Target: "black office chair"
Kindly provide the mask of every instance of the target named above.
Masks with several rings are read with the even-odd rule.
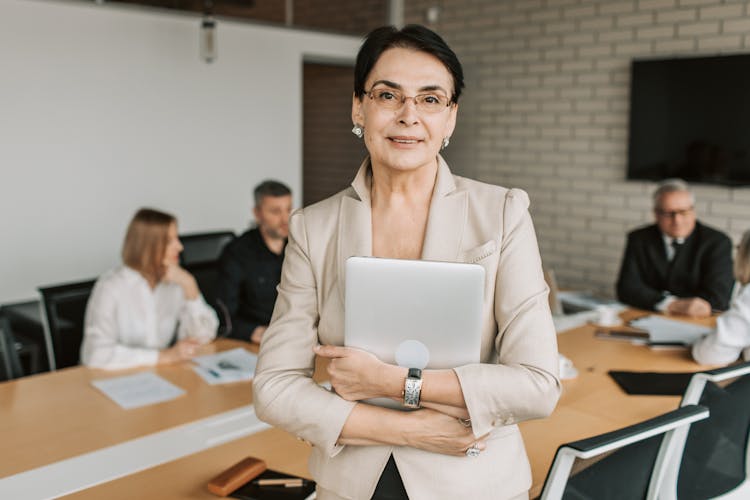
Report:
[[[16,347],[16,342],[11,329],[10,322],[0,311],[0,381],[11,380],[23,376],[23,373]]]
[[[79,353],[83,338],[84,328],[84,317],[87,303],[96,280],[89,280],[78,282],[37,288],[41,294],[44,316],[45,336],[51,371],[79,364]]]
[[[680,404],[687,405],[698,403],[709,408],[711,413],[710,418],[676,434],[677,453],[669,463],[660,498],[667,500],[750,499],[750,362],[694,374]]]
[[[540,500],[611,500],[656,499],[664,476],[664,469],[675,448],[674,439],[675,430],[689,427],[691,423],[708,417],[709,411],[703,406],[689,405],[623,429],[562,445],[558,449],[543,488]],[[570,475],[575,461],[595,458],[599,459],[574,475]],[[599,458],[606,453],[610,454]]]
[[[216,293],[218,277],[218,262],[224,247],[236,237],[232,231],[218,231],[215,232],[186,234],[179,236],[184,248],[180,256],[180,264],[195,277],[202,295],[208,304],[215,309],[220,320],[219,335],[227,335],[231,329],[231,319],[225,306],[216,297]]]

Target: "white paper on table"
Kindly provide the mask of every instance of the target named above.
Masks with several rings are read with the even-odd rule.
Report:
[[[688,345],[693,343],[705,335],[713,331],[713,328],[652,315],[637,319],[630,322],[631,326],[648,331],[650,342],[661,343],[681,343]]]
[[[144,372],[135,374],[91,381],[92,385],[124,409],[131,409],[174,399],[184,394],[185,391],[152,372]]]
[[[242,348],[237,348],[213,354],[198,356],[191,360],[198,365],[193,367],[193,370],[201,376],[205,381],[211,385],[238,381],[249,380],[253,378],[257,361],[257,356]]]

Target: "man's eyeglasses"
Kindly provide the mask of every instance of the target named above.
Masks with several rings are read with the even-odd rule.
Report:
[[[659,209],[655,210],[658,217],[670,219],[675,219],[677,216],[684,217],[691,213],[695,207],[691,207],[684,209],[679,210],[667,211]]]
[[[377,88],[366,92],[366,95],[376,103],[381,108],[394,111],[400,109],[408,99],[413,100],[417,111],[428,113],[437,113],[442,111],[451,104],[451,99],[446,95],[439,93],[429,93],[419,94],[412,97],[406,96],[401,92],[395,89]]]

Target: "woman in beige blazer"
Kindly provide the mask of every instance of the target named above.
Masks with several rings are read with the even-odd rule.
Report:
[[[388,26],[369,33],[357,57],[352,112],[355,134],[363,138],[369,153],[349,189],[292,214],[290,232],[275,311],[262,343],[253,387],[256,412],[261,419],[290,431],[313,445],[309,468],[318,485],[318,499],[505,499],[526,498],[532,480],[517,422],[549,415],[559,396],[556,340],[527,196],[523,191],[488,185],[453,175],[438,151],[446,146],[454,128],[463,79],[461,67],[454,53],[436,33],[414,24],[399,30]],[[403,412],[357,402],[370,397],[403,398],[407,382],[407,369],[384,363],[364,351],[344,347],[344,271],[346,258],[357,255],[477,263],[486,268],[481,362],[448,370],[423,370],[419,411]],[[330,359],[329,372],[333,392],[319,386],[312,379],[316,354]]]

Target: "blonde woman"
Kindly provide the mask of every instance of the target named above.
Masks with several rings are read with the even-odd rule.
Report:
[[[695,360],[702,364],[726,364],[736,361],[741,353],[745,360],[750,360],[750,289],[747,285],[750,281],[750,229],[743,234],[740,245],[738,246],[734,266],[735,277],[741,286],[740,292],[731,304],[730,309],[717,318],[717,327],[715,331],[699,341],[693,346],[692,353]]]
[[[209,342],[215,337],[218,323],[215,312],[206,304],[192,275],[179,266],[179,255],[183,248],[177,233],[177,221],[173,215],[143,207],[135,215],[129,224],[122,251],[123,265],[107,272],[97,280],[87,306],[81,357],[82,363],[95,368],[120,369],[136,366],[173,363],[191,358],[199,345]]]

